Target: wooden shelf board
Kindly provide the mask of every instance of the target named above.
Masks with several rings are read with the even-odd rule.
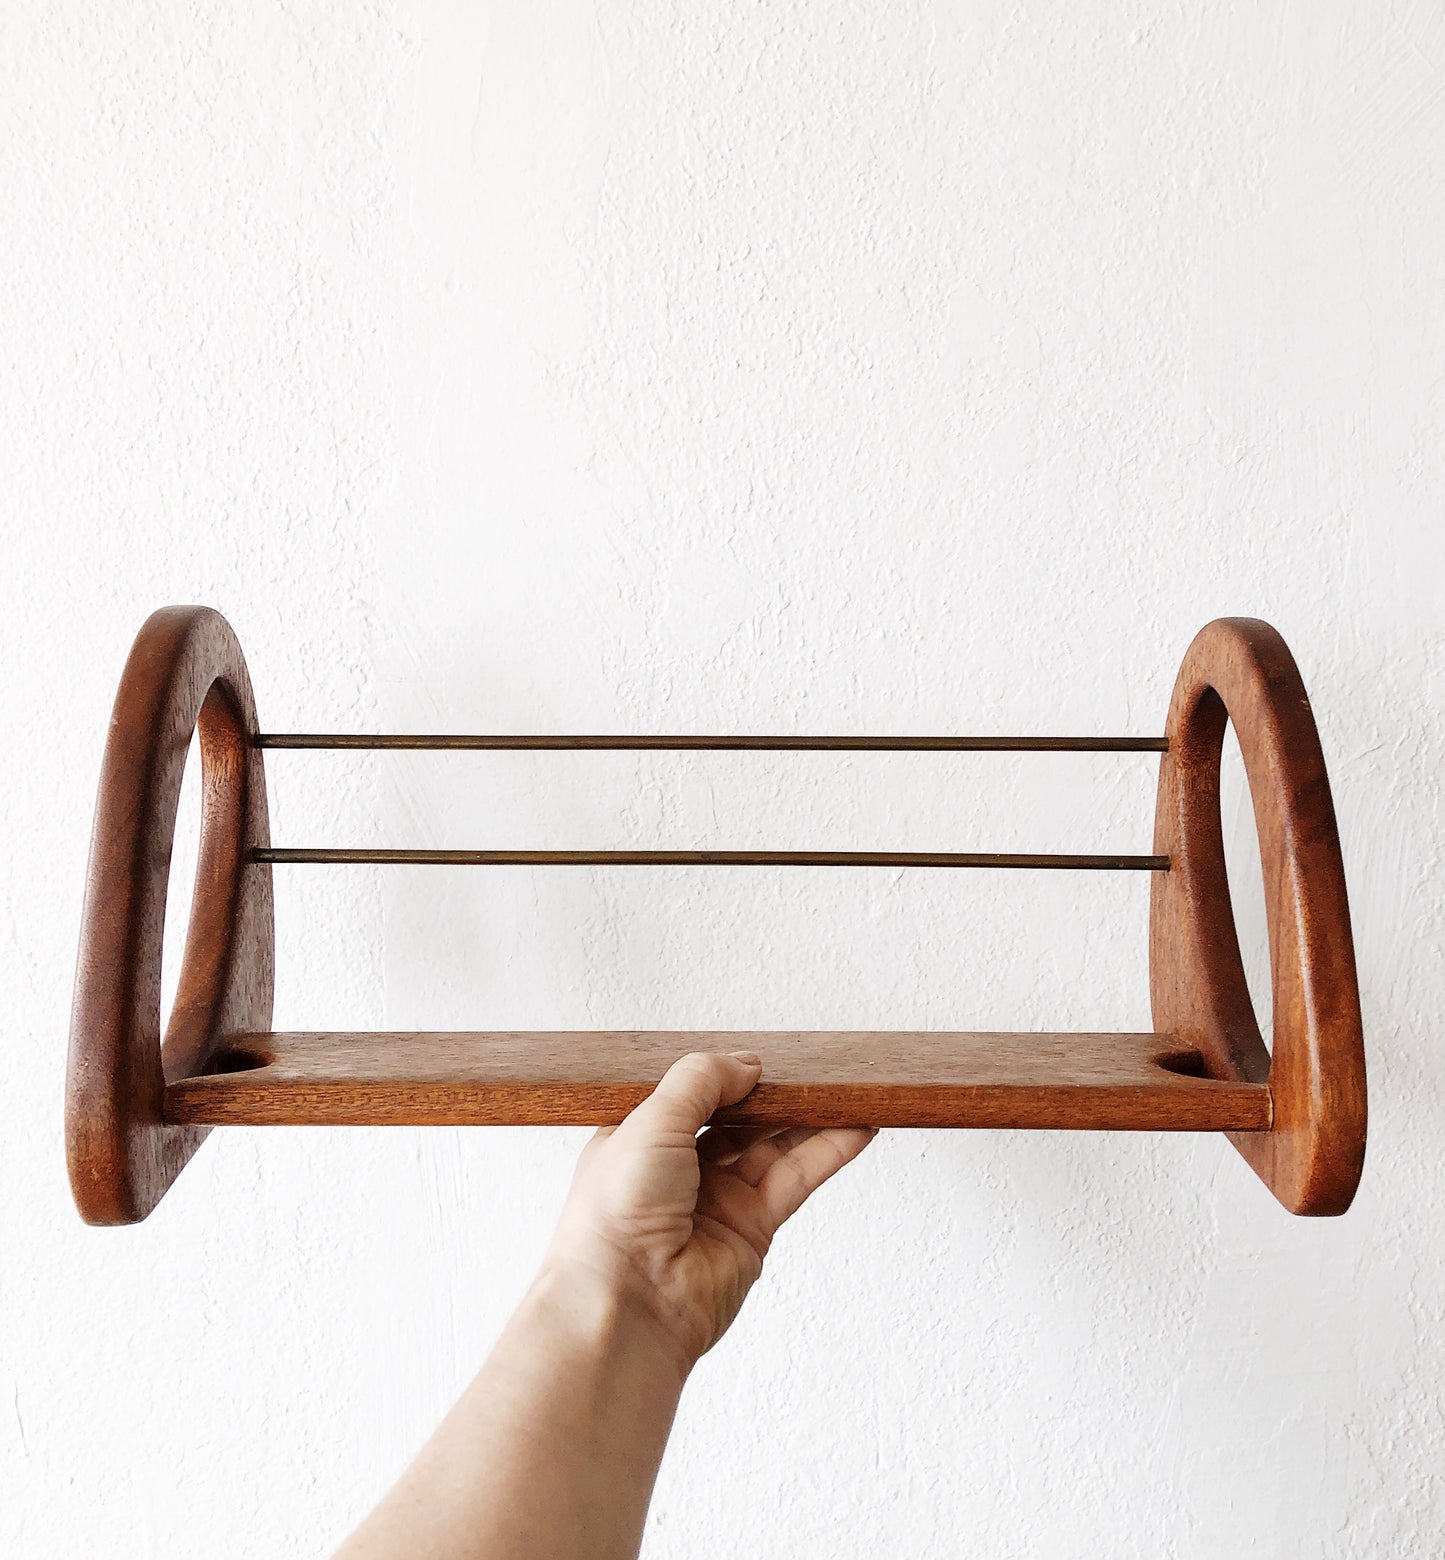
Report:
[[[1267,1085],[1190,1076],[1159,1063],[1182,1053],[1172,1036],[1159,1034],[866,1031],[486,1031],[482,1032],[266,1033],[233,1037],[218,1065],[238,1068],[172,1080],[165,1089],[165,1119],[175,1123],[260,1124],[598,1125],[616,1122],[644,1097],[673,1060],[694,1050],[753,1050],[765,1061],[762,1081],[747,1099],[714,1118],[734,1123],[1137,1130],[1269,1130],[1272,1105]]]

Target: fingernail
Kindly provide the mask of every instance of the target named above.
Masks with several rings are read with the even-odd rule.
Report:
[[[744,1051],[730,1053],[731,1057],[749,1066],[761,1066],[761,1058],[755,1053]]]

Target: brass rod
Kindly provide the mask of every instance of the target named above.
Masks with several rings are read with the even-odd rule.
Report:
[[[603,850],[599,851],[298,848],[267,847],[252,849],[252,860],[267,864],[317,864],[516,865],[787,866],[982,868],[1019,868],[1168,871],[1169,856],[901,852],[666,850]]]
[[[390,735],[287,733],[259,733],[253,743],[263,749],[436,750],[470,751],[539,750],[678,750],[948,752],[987,751],[1166,752],[1169,745],[1164,737],[881,737],[857,736],[666,736],[598,735]]]

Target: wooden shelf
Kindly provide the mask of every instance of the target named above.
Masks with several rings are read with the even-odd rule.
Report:
[[[849,1031],[485,1031],[398,1033],[269,1033],[237,1036],[211,1066],[229,1069],[172,1081],[165,1090],[164,1117],[176,1124],[428,1124],[599,1125],[618,1121],[647,1094],[671,1062],[691,1050],[752,1050],[764,1058],[763,1080],[747,1099],[717,1116],[732,1123],[1147,1130],[1269,1130],[1272,1108],[1267,1084],[1198,1077],[1199,1056],[1161,1034]]]
[[[1180,669],[1160,737],[263,733],[242,651],[230,624],[208,607],[168,607],[146,620],[122,671],[101,767],[72,1013],[66,1088],[66,1156],[77,1207],[89,1223],[123,1224],[145,1219],[215,1124],[373,1124],[592,1125],[620,1121],[678,1057],[694,1050],[756,1050],[765,1062],[759,1086],[716,1119],[740,1124],[1223,1131],[1283,1206],[1298,1214],[1337,1215],[1349,1207],[1363,1170],[1368,1116],[1364,1040],[1342,855],[1323,753],[1300,670],[1277,631],[1255,618],[1216,619],[1193,638]],[[551,870],[561,868],[1144,871],[1149,881],[1148,961],[1151,1033],[975,1033],[934,1031],[274,1033],[274,877],[297,868],[350,864]],[[857,752],[1130,752],[1157,756],[1157,796],[1150,852],[1122,855],[974,851],[729,848],[522,849],[501,838],[453,847],[272,845],[265,755],[289,748],[486,752],[539,750]],[[1253,1009],[1234,922],[1220,816],[1220,757],[1227,728],[1238,737],[1258,830],[1271,958],[1272,1024],[1267,1045]],[[203,778],[196,884],[171,1016],[161,1033],[162,956],[171,858],[184,764],[198,737]]]

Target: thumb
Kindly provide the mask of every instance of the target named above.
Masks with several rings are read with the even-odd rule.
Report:
[[[686,1054],[669,1068],[651,1095],[631,1112],[618,1130],[630,1135],[641,1134],[651,1137],[684,1133],[695,1136],[718,1108],[739,1102],[757,1084],[762,1068],[761,1059],[751,1052],[724,1053],[698,1053]]]

